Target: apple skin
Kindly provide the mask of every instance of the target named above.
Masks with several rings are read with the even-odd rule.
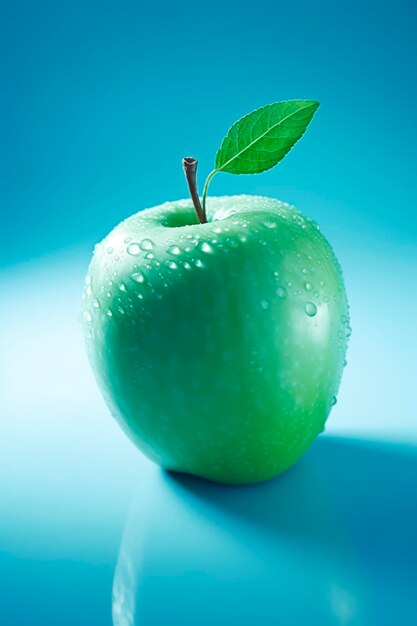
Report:
[[[166,469],[193,474],[224,483],[252,483],[275,477],[296,462],[323,430],[339,387],[350,332],[348,306],[340,265],[317,225],[290,205],[271,198],[244,195],[208,198],[208,224],[198,224],[191,200],[171,202],[139,212],[119,224],[95,249],[84,289],[83,326],[91,364],[109,408],[126,433],[145,454]]]

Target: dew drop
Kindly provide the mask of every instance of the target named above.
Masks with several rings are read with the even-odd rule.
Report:
[[[223,230],[219,227],[215,227],[214,229],[213,227],[213,232],[217,234],[220,234],[222,231]]]
[[[204,241],[199,246],[202,252],[207,253],[209,254],[213,252],[213,250],[212,246],[208,243]]]
[[[184,269],[188,270],[192,268],[191,267],[190,262],[189,264],[186,260],[182,265],[183,265]]]
[[[178,269],[178,266],[176,262],[172,260],[168,261],[166,262],[168,263],[166,263],[169,268],[174,270]]]
[[[352,333],[352,328],[348,325],[346,329],[346,337],[350,337]]]
[[[212,221],[216,221],[225,219],[237,213],[236,209],[220,209],[215,212],[213,216]]]
[[[100,304],[98,300],[96,298],[93,302],[93,306],[95,309],[99,309],[100,308]]]
[[[332,399],[331,404],[332,406],[336,405],[337,401],[337,400],[336,396],[333,396]]]
[[[144,251],[148,251],[153,249],[154,245],[153,241],[150,239],[146,238],[142,240],[139,245],[140,249]]]
[[[265,227],[269,229],[274,229],[277,227],[277,223],[271,219],[267,219],[262,222]]]
[[[132,237],[127,237],[124,239],[124,243],[130,243],[132,241]]]
[[[113,252],[113,248],[112,247],[108,247],[107,249],[107,253],[110,254],[114,253]]]
[[[276,291],[278,297],[282,299],[285,299],[287,295],[287,291],[286,290],[284,287],[280,286],[279,288],[278,286],[277,293]]]
[[[142,272],[138,271],[139,272],[136,272],[131,275],[131,279],[139,283],[143,283],[145,279],[144,275]]]
[[[341,318],[342,324],[346,324],[348,321],[348,319],[346,315],[342,315]]]
[[[199,259],[195,259],[194,262],[195,266],[199,268],[203,268],[204,266],[203,262]]]
[[[136,243],[132,243],[128,245],[127,250],[128,254],[133,255],[131,256],[136,256],[140,254],[140,248],[138,244]]]
[[[123,292],[126,292],[126,287],[124,283],[121,283],[119,287],[119,290]]]
[[[85,311],[83,315],[83,317],[89,324],[92,320],[92,317],[90,313],[87,311]]]
[[[181,252],[180,248],[176,245],[171,245],[167,250],[168,254],[169,253],[177,256],[181,254]]]
[[[110,308],[109,307],[106,311],[106,315],[109,317],[112,317],[113,315],[113,314]]]
[[[269,307],[269,302],[266,300],[262,300],[260,303],[260,305],[263,310],[267,310]]]
[[[306,314],[310,317],[314,317],[315,316],[317,312],[317,308],[314,303],[310,302],[307,302],[305,306],[305,310]]]
[[[149,259],[153,259],[154,257],[153,253],[151,252],[147,252],[144,256],[144,258]]]
[[[305,283],[305,288],[307,291],[311,291],[312,287],[313,287],[312,283],[308,282]]]

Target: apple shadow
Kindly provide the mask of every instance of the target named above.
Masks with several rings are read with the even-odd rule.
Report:
[[[132,624],[170,623],[175,624],[252,624],[256,622],[265,625],[344,624],[388,626],[394,623],[417,624],[417,600],[415,589],[417,576],[417,447],[324,436],[319,438],[302,460],[282,476],[261,484],[246,486],[227,486],[186,475],[156,470],[145,481],[135,500],[125,530],[114,581],[113,613],[115,625],[123,624],[123,613],[128,605]],[[157,600],[163,597],[169,604]]]
[[[222,485],[186,474],[166,473],[166,479],[179,489],[251,524],[258,524],[268,533],[291,536],[299,540],[312,542],[324,547],[332,541],[323,519],[332,510],[349,529],[351,536],[367,554],[379,561],[396,561],[403,566],[417,567],[417,447],[400,444],[325,436],[319,439],[298,463],[284,474],[267,482],[246,486],[234,486]],[[328,502],[326,507],[322,507],[324,496]]]

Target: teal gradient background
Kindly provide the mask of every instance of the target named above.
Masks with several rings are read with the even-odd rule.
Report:
[[[417,162],[416,6],[412,1],[364,2],[205,1],[117,2],[17,1],[0,5],[0,210],[1,214],[0,297],[0,622],[3,626],[76,624],[89,626],[111,624],[111,590],[115,565],[129,505],[139,486],[138,477],[154,471],[119,431],[104,406],[86,362],[78,325],[82,283],[93,245],[125,216],[149,206],[187,195],[180,159],[187,154],[199,157],[201,181],[212,168],[215,153],[227,128],[240,116],[267,103],[289,98],[315,98],[322,104],[306,136],[276,169],[259,176],[218,175],[211,186],[211,194],[250,193],[274,196],[291,203],[316,220],[331,243],[343,267],[351,308],[353,333],[339,399],[328,423],[328,434],[341,438],[379,439],[378,463],[409,488],[400,490],[400,509],[416,520],[417,409],[415,395],[417,340],[416,166]],[[406,592],[417,567],[401,561],[415,554],[399,549],[392,568],[403,569],[403,602],[386,603],[378,624],[407,623],[405,615],[417,618],[417,606]],[[354,479],[370,486],[379,478],[353,445],[341,457],[362,469]],[[401,536],[401,519],[390,524],[381,512],[381,534],[389,540],[391,528]],[[385,571],[374,594],[390,593],[389,570]],[[348,496],[352,493],[348,475],[338,473]],[[390,447],[385,458],[383,450],[388,441],[397,443],[394,463]],[[370,496],[364,488],[354,501],[357,508]],[[143,496],[151,498],[155,479]],[[388,556],[396,551],[393,537]]]

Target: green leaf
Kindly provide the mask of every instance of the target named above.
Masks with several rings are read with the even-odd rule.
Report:
[[[313,100],[291,100],[267,105],[241,118],[230,128],[216,155],[216,163],[214,173],[220,171],[236,174],[249,174],[260,173],[274,167],[289,151],[305,132],[315,112],[320,104]]]

